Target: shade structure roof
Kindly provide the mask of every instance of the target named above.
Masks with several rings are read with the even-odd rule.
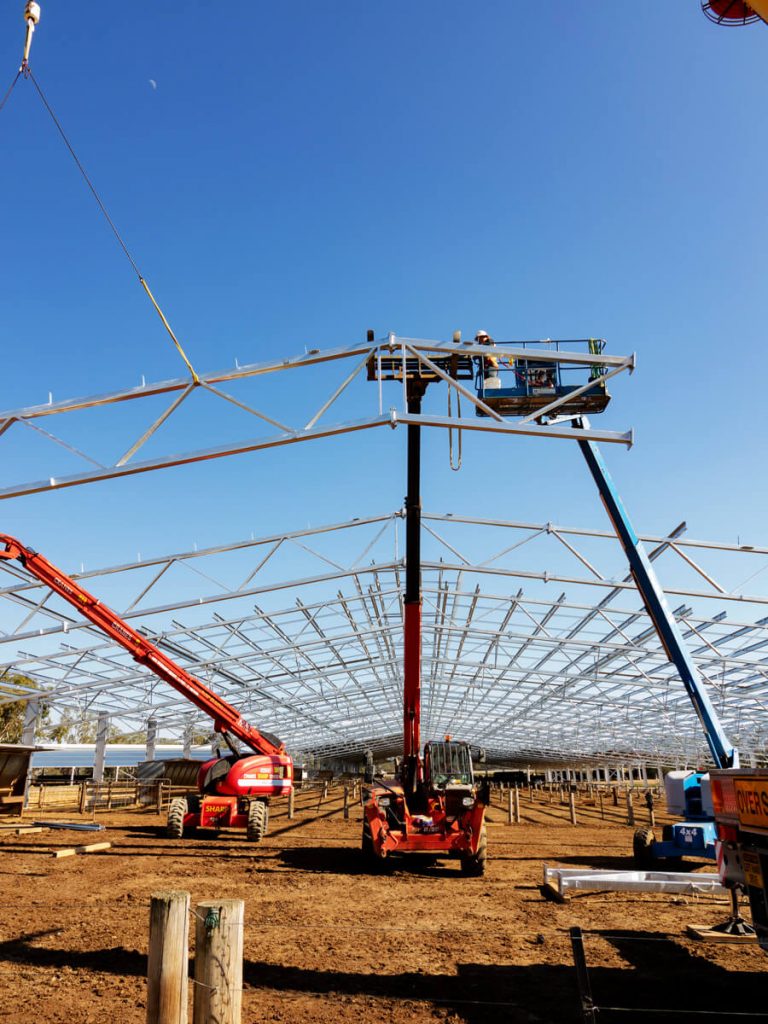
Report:
[[[626,568],[625,557],[611,531],[553,524],[492,520],[425,511],[422,532],[423,624],[423,740],[452,735],[484,748],[493,761],[534,764],[642,759],[663,764],[703,763],[709,758],[703,732],[674,667],[669,663]],[[281,737],[295,755],[343,759],[397,754],[401,746],[403,637],[404,523],[401,509],[383,514],[70,574],[230,702],[253,724]],[[43,695],[54,714],[107,715],[125,730],[139,730],[153,717],[162,735],[210,729],[208,719],[14,563],[0,565],[0,656],[3,666],[0,701]],[[689,539],[682,523],[667,536],[644,538],[672,609],[729,736],[746,759],[764,760],[768,730],[768,593],[759,587],[768,566],[768,549]],[[20,674],[34,681],[34,689],[17,679]]]

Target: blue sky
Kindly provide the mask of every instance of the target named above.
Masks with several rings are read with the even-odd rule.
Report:
[[[696,0],[671,5],[492,2],[353,3],[348,0],[239,5],[230,18],[221,4],[114,4],[97,12],[85,2],[58,0],[44,5],[32,52],[32,67],[134,256],[198,369],[209,370],[358,341],[367,328],[435,339],[483,327],[498,338],[605,336],[613,353],[638,352],[637,374],[616,382],[614,403],[599,425],[636,431],[637,446],[605,453],[639,530],[661,533],[686,518],[693,536],[765,544],[768,537],[762,422],[768,294],[764,284],[768,222],[764,81],[768,34],[763,25],[725,31],[704,20]],[[3,408],[104,391],[183,374],[182,366],[29,83],[21,80],[0,118],[4,157],[0,164]],[[119,562],[131,557],[383,511],[400,505],[404,487],[405,433],[387,430],[2,504],[2,530],[16,534],[68,567]],[[575,446],[562,442],[467,438],[462,473],[449,472],[446,436],[436,431],[425,439],[424,505],[435,510],[603,527],[605,516]],[[0,13],[0,62],[10,83],[21,53],[22,2]],[[38,477],[13,456],[4,459],[3,484]],[[313,382],[302,377],[301,396],[281,387],[276,404],[311,403]],[[196,426],[213,437],[219,426],[203,412]],[[329,393],[318,377],[317,404]]]

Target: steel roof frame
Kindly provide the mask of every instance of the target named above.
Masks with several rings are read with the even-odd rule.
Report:
[[[459,735],[509,761],[643,759],[697,763],[707,761],[706,744],[682,686],[664,654],[632,583],[624,579],[623,557],[612,533],[600,530],[424,513],[424,723],[426,736]],[[261,727],[281,735],[297,753],[339,757],[397,750],[402,652],[400,510],[396,512],[72,574],[128,618],[139,621],[172,656],[203,677]],[[660,572],[668,593],[684,599],[675,612],[726,727],[746,756],[763,760],[768,738],[768,617],[751,619],[768,601],[764,591],[745,594],[723,582],[748,561],[753,579],[768,567],[768,549],[687,539],[682,525],[665,537],[642,538],[664,564]],[[206,724],[189,706],[97,633],[15,565],[0,565],[0,651],[6,651],[0,703],[18,698],[25,688],[9,681],[11,673],[24,673],[43,688],[46,702],[58,711],[78,707],[83,714],[107,713],[126,723],[156,718],[166,730]],[[345,536],[343,563],[322,553],[322,538],[342,531]],[[542,556],[529,542],[544,543],[557,571],[529,569],[524,560]],[[301,564],[298,573],[284,578],[277,561],[289,548]],[[485,550],[470,558],[464,539],[469,528]],[[566,588],[554,597],[547,594],[548,584],[562,581]],[[727,621],[734,602],[740,606],[739,621]],[[279,596],[300,592],[291,604]],[[702,563],[717,559],[717,571]]]
[[[323,351],[313,349],[303,355],[201,375],[197,379],[181,378],[147,384],[100,395],[55,402],[0,412],[0,443],[22,442],[22,431],[32,431],[49,444],[49,467],[43,480],[10,483],[0,488],[0,500],[57,490],[204,461],[387,426],[414,423],[446,429],[573,440],[586,439],[632,446],[632,431],[619,432],[587,428],[574,429],[570,422],[542,425],[527,418],[514,423],[502,418],[466,387],[437,368],[434,359],[456,355],[481,357],[488,352],[484,347],[397,337],[392,333],[379,341]],[[151,439],[160,437],[164,428],[178,412],[202,395],[274,428],[274,432],[263,437],[246,436],[231,443],[163,455],[137,462],[134,458]],[[389,360],[416,359],[426,372],[435,372],[469,402],[469,415],[444,416],[408,414],[405,393],[396,388],[386,394],[395,401],[385,409],[382,387],[360,389],[349,389],[354,380],[362,380],[368,361],[385,353]],[[260,408],[267,395],[246,401],[222,389],[221,385],[256,384],[265,377],[342,362],[343,377],[317,409],[304,423],[284,424]],[[108,416],[111,407],[133,407],[142,420],[134,427],[130,446],[104,463],[94,439],[109,433],[92,421],[94,416]],[[633,372],[636,358],[542,348],[535,351],[537,361],[602,368],[605,380],[621,372]],[[345,402],[361,401],[354,418],[332,423],[319,423],[343,395]],[[53,462],[53,455],[64,451],[77,462],[88,462],[89,471],[66,472]],[[500,358],[531,358],[532,350],[501,342],[494,351]],[[81,427],[74,440],[52,431],[50,423]],[[171,402],[159,413],[151,411],[151,400],[172,395]],[[476,408],[485,413],[486,418],[475,417]],[[350,371],[345,362],[355,360]]]

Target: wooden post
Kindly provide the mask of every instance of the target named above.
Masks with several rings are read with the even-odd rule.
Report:
[[[648,809],[649,817],[649,824],[651,828],[655,828],[655,802],[652,790],[648,788],[645,795],[646,805]]]
[[[632,794],[631,789],[628,789],[626,795],[627,819],[627,824],[631,826],[635,826],[635,819]]]
[[[196,911],[196,935],[194,1005],[193,1024],[241,1024],[244,900],[214,900],[198,903]]]
[[[349,818],[349,787],[345,784],[343,794],[344,792],[343,816],[345,820]]]
[[[515,785],[514,790],[513,805],[514,815],[514,819],[515,823],[519,824],[521,819],[520,816],[520,807],[519,788]]]
[[[324,781],[318,802],[316,813],[318,813],[323,802],[327,798],[328,794],[328,781]]]
[[[572,788],[569,793],[569,807],[571,824],[575,825],[577,824],[575,802],[575,794]]]
[[[612,788],[613,806],[618,806],[618,790],[616,786],[613,786]]]
[[[187,1024],[188,938],[190,893],[177,891],[152,894],[151,898],[148,964],[147,1009],[147,1024]]]
[[[81,815],[85,813],[87,797],[87,784],[84,780],[80,785],[79,804],[79,812]]]
[[[514,815],[513,792],[511,786],[508,791],[508,824],[512,824],[514,820]]]
[[[293,786],[289,792],[288,799],[288,819],[293,820],[295,816],[295,791]]]
[[[603,794],[601,790],[599,793],[599,803],[601,819],[605,818],[603,802]]]
[[[156,785],[156,810],[158,815],[162,815],[163,805],[163,781],[159,779]]]

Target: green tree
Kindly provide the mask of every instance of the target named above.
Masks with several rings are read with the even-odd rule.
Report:
[[[67,742],[76,743],[95,743],[97,727],[95,721],[84,719],[74,711],[66,709],[60,715],[59,719],[44,731],[44,738],[57,743]]]
[[[28,699],[21,699],[6,703],[0,704],[0,742],[7,743],[20,743],[22,736],[25,716]],[[31,689],[40,690],[39,684],[24,675],[9,673],[0,679],[0,698],[26,692]],[[41,731],[50,714],[50,710],[45,703],[41,702],[38,713],[37,726],[37,732]]]

